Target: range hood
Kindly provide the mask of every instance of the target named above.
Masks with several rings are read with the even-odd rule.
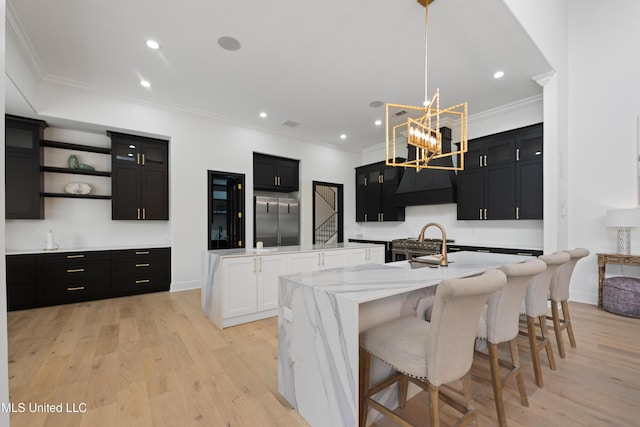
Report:
[[[431,169],[423,169],[418,172],[413,168],[406,168],[401,181],[396,190],[395,197],[397,206],[409,206],[452,203],[456,203],[456,175],[455,171]],[[443,126],[440,130],[442,135],[442,148],[443,152],[451,152],[451,129]],[[443,166],[453,166],[451,157],[437,159],[433,160],[429,164]],[[408,160],[415,160],[416,156],[415,149],[409,148],[407,155]]]

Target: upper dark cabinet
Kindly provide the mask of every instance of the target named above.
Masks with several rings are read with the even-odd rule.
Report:
[[[372,164],[363,166],[356,168],[356,222],[404,221],[405,217],[405,208],[397,206],[396,199],[396,190],[404,172],[404,168],[386,166],[384,161]]]
[[[169,220],[168,185],[168,141],[164,140],[125,134],[108,131],[112,144],[112,220]]]
[[[259,190],[291,192],[299,190],[299,161],[297,160],[267,155],[257,153],[253,153],[254,189]]]
[[[542,178],[543,166],[543,132],[542,123],[477,139],[469,142],[469,148],[465,156],[465,169],[458,173],[457,219],[462,220],[513,219],[542,219],[543,209]]]
[[[40,171],[40,164],[42,156],[42,148],[40,142],[43,138],[44,129],[48,125],[43,121],[7,115],[5,119],[5,191],[6,219],[44,219],[44,203],[41,193],[44,189],[43,177]]]

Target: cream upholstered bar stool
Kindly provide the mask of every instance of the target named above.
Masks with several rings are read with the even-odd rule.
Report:
[[[556,252],[549,255],[542,255],[537,258],[546,263],[547,269],[533,277],[530,281],[527,290],[524,303],[524,320],[526,323],[526,331],[520,331],[520,335],[527,335],[530,348],[531,357],[536,383],[539,387],[543,387],[541,364],[539,353],[542,349],[545,349],[551,370],[556,370],[556,365],[548,335],[547,322],[546,324],[547,302],[550,289],[551,279],[554,275],[559,267],[570,260],[569,254],[562,252]],[[536,325],[536,320],[540,329],[541,335],[537,336]]]
[[[532,259],[525,262],[504,265],[498,269],[506,273],[507,283],[505,287],[493,293],[490,297],[478,324],[477,339],[486,340],[488,354],[476,350],[476,355],[484,357],[489,360],[494,397],[499,426],[503,427],[507,425],[502,390],[506,381],[515,377],[519,392],[522,405],[527,407],[529,406],[523,377],[520,366],[517,340],[519,329],[519,320],[522,301],[524,300],[530,280],[536,275],[546,270],[546,263],[538,259]],[[498,346],[502,343],[509,343],[511,361],[498,359]],[[508,368],[508,372],[503,378],[499,367]]]
[[[574,248],[576,249],[562,251],[570,255],[570,260],[558,268],[555,275],[551,278],[550,294],[552,316],[546,316],[553,321],[554,332],[558,348],[558,352],[561,358],[565,358],[566,356],[562,334],[563,329],[567,331],[571,347],[576,348],[576,342],[570,318],[568,303],[570,283],[575,266],[579,260],[589,255],[589,250],[585,248]],[[562,316],[561,318],[558,308],[559,303],[562,310]]]
[[[457,425],[465,425],[477,418],[473,407],[469,372],[473,359],[474,343],[478,321],[485,303],[491,294],[505,285],[507,276],[499,270],[490,270],[480,275],[467,278],[445,280],[438,284],[430,323],[411,315],[402,317],[374,327],[360,334],[360,426],[364,427],[370,406],[403,426],[411,425],[390,409],[375,401],[373,395],[399,381],[399,406],[403,407],[406,401],[408,380],[427,390],[431,423],[433,427],[439,426],[439,403],[440,399],[463,414]],[[371,355],[394,367],[397,373],[370,388]],[[440,386],[454,381],[463,378],[464,404],[440,390]]]

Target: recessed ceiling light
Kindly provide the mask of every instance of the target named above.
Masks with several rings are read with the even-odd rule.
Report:
[[[233,51],[239,50],[241,47],[241,45],[239,41],[233,37],[227,36],[221,36],[217,41],[220,47],[221,47],[226,50]]]
[[[260,112],[259,115],[261,118],[265,118],[267,117],[267,113],[265,112]]]
[[[347,138],[347,135],[345,134],[341,134],[340,137],[340,139],[344,139],[343,140]]]
[[[148,40],[147,39],[146,45],[151,49],[155,49],[153,50],[159,49],[160,45],[154,40],[150,40],[152,39]]]
[[[150,82],[146,80],[141,80],[140,83],[140,85],[146,88],[150,88],[151,86]]]
[[[494,79],[498,79],[503,77],[505,73],[502,71],[498,71],[494,73],[493,76]]]
[[[382,121],[378,119],[378,120],[375,121],[375,125],[378,126],[380,126],[382,123]]]

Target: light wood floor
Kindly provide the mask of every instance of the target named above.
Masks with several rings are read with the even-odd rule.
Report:
[[[201,314],[199,290],[171,293],[162,293],[21,311],[8,313],[10,399],[14,404],[61,403],[88,409],[83,413],[51,413],[37,412],[11,413],[11,426],[182,426],[199,425],[229,427],[260,426],[306,426],[305,421],[277,394],[277,320],[273,318],[220,331]],[[544,389],[536,388],[524,340],[521,355],[530,404],[529,408],[520,406],[514,385],[510,384],[504,394],[509,426],[640,426],[640,320],[623,317],[597,310],[594,306],[572,303],[571,307],[578,349],[567,348],[567,359],[557,358],[558,371],[551,371],[543,358]],[[496,420],[490,384],[474,378],[473,386],[480,426],[496,425]],[[405,413],[422,423],[426,416],[424,395],[418,395],[408,403]],[[488,372],[485,361],[478,358],[472,370],[479,374]],[[392,424],[382,419],[375,426],[384,427]]]

